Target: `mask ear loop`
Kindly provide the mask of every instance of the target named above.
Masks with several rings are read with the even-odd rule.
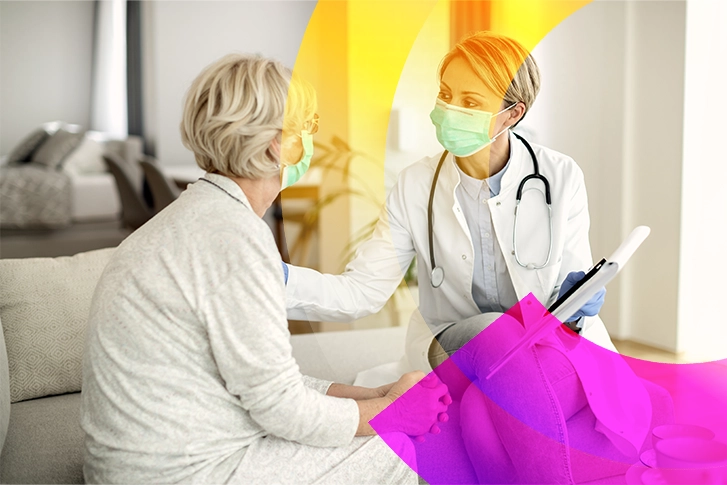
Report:
[[[495,114],[493,117],[499,116],[499,114],[501,114],[511,109],[516,106],[519,102],[516,102],[504,109]],[[504,133],[510,128],[512,127],[508,126],[496,135],[491,139],[491,143],[495,141],[498,137]]]

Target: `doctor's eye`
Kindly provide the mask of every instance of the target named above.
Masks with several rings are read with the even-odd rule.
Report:
[[[438,94],[438,98],[443,100],[447,100],[451,98],[450,94],[446,92],[442,91],[441,90]]]
[[[475,108],[479,107],[479,103],[472,99],[468,99],[465,99],[463,103],[465,107],[470,108]]]

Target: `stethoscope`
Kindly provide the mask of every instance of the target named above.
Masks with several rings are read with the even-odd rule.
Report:
[[[520,266],[531,270],[543,268],[548,264],[551,258],[553,243],[553,231],[550,186],[546,177],[540,174],[537,158],[530,144],[520,135],[513,133],[525,146],[529,153],[533,163],[533,173],[523,178],[518,186],[514,216],[513,231],[513,252],[516,261]],[[532,179],[540,180],[545,186],[545,199],[548,213],[550,237],[548,253],[545,261],[540,266],[533,263],[523,263],[519,257],[517,247],[517,230],[518,210],[525,184]],[[433,206],[434,196],[439,175],[445,159],[449,152],[445,150],[438,163],[431,186],[428,207],[428,235],[430,258],[430,265],[432,269],[430,277],[432,287],[437,288],[443,283],[445,275],[443,268],[436,265],[434,256],[433,237]]]

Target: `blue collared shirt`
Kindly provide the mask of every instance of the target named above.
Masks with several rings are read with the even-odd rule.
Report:
[[[472,286],[473,299],[482,312],[504,312],[517,303],[518,300],[508,271],[502,251],[497,241],[487,201],[500,193],[501,181],[510,164],[509,159],[507,165],[496,174],[484,180],[479,180],[465,174],[457,164],[461,182],[455,192],[469,229],[474,250],[474,268]]]

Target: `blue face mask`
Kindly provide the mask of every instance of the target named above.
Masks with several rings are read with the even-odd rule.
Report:
[[[507,130],[507,127],[490,139],[489,131],[492,118],[514,107],[516,103],[494,114],[489,112],[455,106],[446,103],[440,99],[437,99],[434,110],[430,113],[430,118],[435,126],[437,138],[441,145],[448,151],[458,157],[466,157],[476,153],[493,143],[498,136]]]
[[[313,155],[314,148],[312,136],[309,132],[304,130],[301,134],[303,149],[303,154],[300,160],[296,164],[283,167],[281,182],[281,191],[299,181],[308,170],[310,165],[311,159]]]

